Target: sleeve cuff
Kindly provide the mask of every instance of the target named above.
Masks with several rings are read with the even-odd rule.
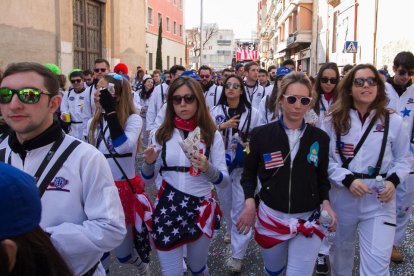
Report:
[[[392,182],[395,187],[400,184],[400,180],[396,173],[393,173],[384,180],[386,180]]]
[[[347,174],[342,182],[343,185],[349,189],[353,181],[356,179],[354,175],[352,174],[348,174],[348,176]]]
[[[141,174],[144,179],[151,179],[154,175],[154,164],[151,164],[151,165],[144,162],[141,168]]]
[[[210,163],[209,162],[209,167],[208,169],[204,174],[207,178],[209,182],[213,183],[215,185],[220,184],[223,178],[223,174],[215,167]]]
[[[118,147],[120,146],[127,141],[128,138],[127,137],[124,132],[122,135],[117,137],[117,138],[112,141],[112,142],[114,146],[114,147]]]

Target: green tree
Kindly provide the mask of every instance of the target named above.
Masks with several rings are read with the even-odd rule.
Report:
[[[160,20],[158,34],[157,48],[156,57],[156,69],[162,70],[163,69],[162,66],[162,20]]]

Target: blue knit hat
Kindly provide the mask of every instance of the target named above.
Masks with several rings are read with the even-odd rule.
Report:
[[[15,237],[27,233],[34,229],[39,225],[41,217],[41,204],[39,192],[34,178],[26,173],[7,164],[0,162],[0,222],[0,240]]]
[[[183,72],[180,76],[181,77],[189,77],[196,80],[200,80],[200,78],[198,74],[197,73],[190,70],[187,70]]]
[[[290,73],[291,71],[292,70],[287,67],[283,66],[281,68],[280,66],[277,70],[277,77],[282,76],[284,76]]]

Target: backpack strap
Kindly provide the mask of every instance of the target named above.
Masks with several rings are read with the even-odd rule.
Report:
[[[6,148],[4,148],[0,150],[0,162],[3,162],[4,164],[5,160]]]

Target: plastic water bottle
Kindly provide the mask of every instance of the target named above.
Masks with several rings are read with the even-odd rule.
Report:
[[[377,175],[379,176],[376,176],[375,184],[375,188],[374,188],[377,194],[382,193],[380,192],[384,191],[385,187],[385,183],[381,175]],[[384,202],[380,201],[380,204],[383,205],[383,203]]]
[[[332,217],[330,216],[326,210],[323,210],[321,213],[320,220],[320,224],[326,229],[328,229],[332,221]]]

